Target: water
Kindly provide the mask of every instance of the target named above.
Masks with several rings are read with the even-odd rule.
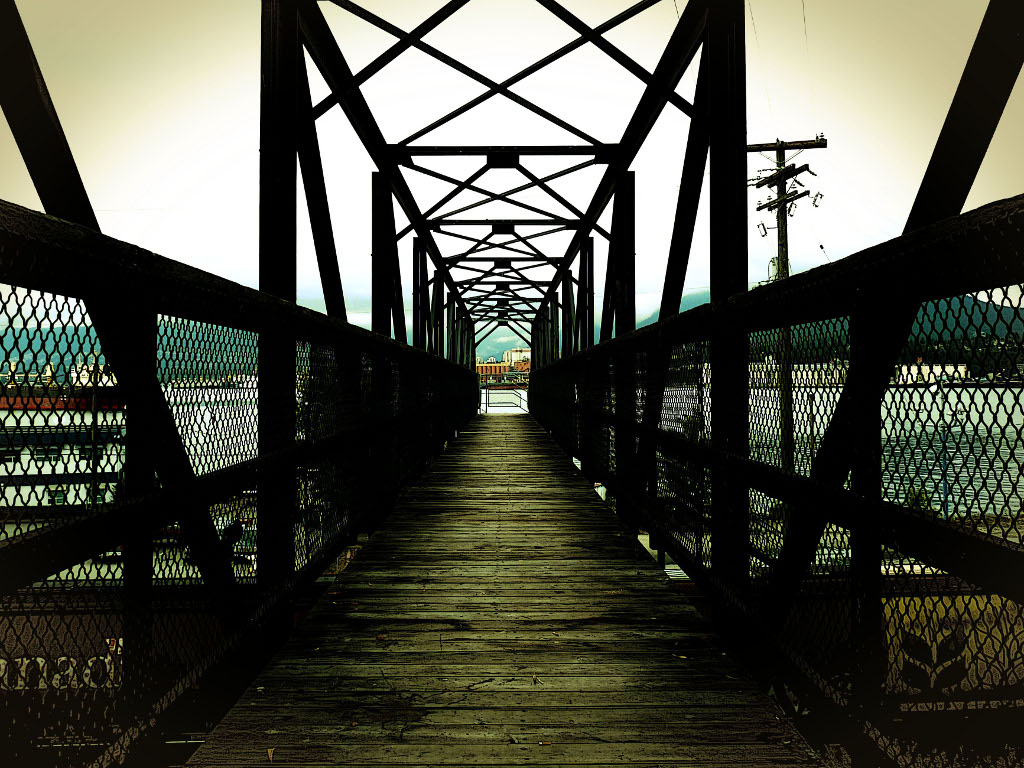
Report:
[[[1023,488],[1019,480],[1024,462],[1022,388],[1005,386],[955,387],[942,388],[906,387],[888,389],[880,407],[881,424],[882,494],[888,500],[904,503],[917,490],[937,514],[944,517],[988,516],[1016,520],[1020,515]],[[839,399],[840,387],[796,388],[792,396],[796,448],[795,463],[798,472],[806,474]],[[779,465],[779,389],[755,389],[750,392],[751,457],[775,465]],[[705,413],[709,416],[711,395],[705,392]]]

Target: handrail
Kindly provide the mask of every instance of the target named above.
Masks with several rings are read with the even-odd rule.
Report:
[[[939,222],[835,262],[709,305],[704,305],[535,369],[530,378],[530,410],[592,478],[609,487],[619,512],[700,582],[737,635],[791,692],[851,732],[891,732],[914,721],[914,738],[928,738],[929,719],[957,716],[987,730],[1002,708],[1024,706],[1013,673],[993,667],[994,648],[1024,634],[1024,620],[1014,606],[1024,602],[1024,589],[1016,575],[1024,566],[1024,501],[1016,479],[1024,462],[1015,433],[1024,422],[1024,387],[979,377],[992,365],[1010,365],[1024,342],[1024,194]],[[865,381],[850,375],[861,358],[872,356],[871,338],[850,318],[874,315],[874,324],[908,308],[920,308],[900,363],[926,371],[926,384],[904,384],[898,370],[878,401]],[[815,471],[841,394],[853,407],[853,437],[845,449],[881,479],[878,485],[838,483]],[[731,402],[728,388],[715,378],[716,361],[731,357],[749,374],[743,402]],[[715,424],[737,410],[744,414],[747,452],[712,440]],[[793,383],[801,365],[814,366],[826,360],[843,375],[797,388]],[[730,498],[717,493],[712,477],[740,491]],[[789,549],[786,544],[810,534],[812,547]],[[976,430],[950,429],[951,418],[977,424]],[[726,338],[744,339],[738,348],[723,349]],[[825,701],[839,708],[838,718],[824,713]],[[985,291],[1018,286],[993,298]]]
[[[64,487],[45,515],[32,512],[47,501],[47,474],[26,470],[4,488],[5,465],[0,468],[0,708],[26,741],[7,750],[9,760],[32,762],[44,727],[57,729],[85,763],[107,764],[206,669],[250,632],[282,620],[278,610],[295,590],[315,579],[359,533],[376,528],[400,488],[435,456],[476,411],[476,373],[453,362],[168,259],[80,226],[0,201],[0,370],[35,376],[35,385],[0,385],[0,392],[15,391],[0,411],[0,444],[19,451],[41,433],[74,443],[85,433],[101,436],[124,431],[123,450],[78,465],[69,453],[54,457]],[[38,375],[49,357],[59,378],[76,357],[104,358],[104,337],[88,318],[94,309],[136,325],[109,364],[119,393],[106,422],[88,420],[88,409],[49,408],[70,391],[62,382],[47,385]],[[271,447],[259,442],[260,424],[269,424],[277,411],[294,419],[294,433]],[[257,352],[261,343],[278,343],[295,368],[259,372]],[[259,376],[277,376],[294,398],[260,402]],[[161,455],[172,452],[181,457],[173,473],[162,473]],[[228,374],[246,384],[229,390],[218,383]],[[93,625],[79,619],[82,600],[89,602]],[[51,686],[66,692],[64,699],[39,698]],[[13,636],[2,627],[26,627]],[[132,314],[118,311],[129,298]]]

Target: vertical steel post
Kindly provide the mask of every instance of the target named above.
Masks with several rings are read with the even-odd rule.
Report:
[[[853,589],[851,654],[855,659],[856,671],[853,680],[855,704],[869,715],[879,706],[888,665],[887,642],[885,638],[881,572],[883,549],[880,511],[876,502],[880,497],[883,479],[882,472],[881,437],[883,426],[879,399],[863,386],[856,390],[852,404],[857,414],[857,428],[847,449],[852,455],[851,490],[866,500],[860,526],[850,534],[851,576]],[[850,326],[851,366],[876,354],[877,338],[886,332],[885,318],[859,290],[856,302],[855,322]]]
[[[445,357],[444,331],[445,327],[445,284],[440,278],[437,272],[435,272],[434,291],[434,316],[433,321],[434,353],[441,357]]]
[[[391,250],[394,244],[395,233],[388,223],[392,209],[391,189],[386,177],[379,171],[372,172],[371,192],[372,239],[371,252],[371,331],[391,338],[394,297]]]
[[[585,343],[586,309],[586,284],[587,280],[586,265],[586,242],[581,243],[579,255],[579,264],[573,328],[574,350],[579,351],[586,349]]]
[[[428,299],[427,274],[427,256],[426,251],[422,246],[420,239],[416,237],[413,241],[413,346],[419,349],[427,349],[428,319],[429,312]]]
[[[557,293],[551,299],[550,305],[551,333],[552,359],[557,360],[561,358],[563,354],[561,346],[560,331],[561,305]]]
[[[615,490],[617,510],[632,529],[638,528],[636,486],[639,479],[636,464],[636,363],[633,348],[626,346],[619,349],[613,359],[615,402]],[[614,267],[609,269],[614,281],[611,291],[614,315],[614,334],[616,338],[635,330],[635,173],[630,171],[625,173],[616,185],[613,206],[609,260],[614,259]]]
[[[616,338],[634,330],[636,326],[635,296],[636,292],[635,271],[635,173],[630,171],[625,173],[616,186],[613,206],[612,227],[611,235],[615,242],[614,296],[615,306],[615,321],[614,334]]]
[[[720,302],[747,290],[747,231],[745,59],[743,0],[722,0],[711,5],[706,42],[709,80],[710,189],[711,247],[710,280],[712,302]],[[711,353],[715,408],[712,442],[714,453],[712,468],[712,568],[720,582],[728,588],[743,589],[749,576],[749,492],[744,478],[730,474],[724,453],[745,459],[748,455],[749,381],[747,336],[729,317],[716,317],[712,331]]]
[[[637,508],[638,501],[637,486],[641,478],[636,465],[637,436],[635,355],[632,349],[624,346],[612,358],[615,407],[614,419],[615,483],[616,510],[631,529],[635,531],[638,527]]]
[[[539,315],[535,315],[530,325],[531,368],[535,371],[539,368],[541,362],[540,357],[538,326]]]
[[[152,628],[153,544],[152,521],[138,518],[125,532],[123,570],[125,623],[122,648],[123,685],[129,699],[143,694],[152,675]],[[124,475],[124,496],[129,499],[144,497],[154,491],[157,465],[153,435],[157,434],[156,417],[152,401],[137,392],[130,395],[126,416]],[[126,341],[135,352],[132,376],[127,380],[142,381],[155,381],[157,376],[157,315],[151,311],[143,310],[133,313],[132,322],[125,325]],[[155,509],[152,513],[157,515],[161,510]]]
[[[585,344],[581,348],[588,349],[594,345],[595,327],[594,255],[594,240],[592,236],[583,241],[585,249],[582,263],[586,270],[586,307],[584,327]]]
[[[292,303],[296,298],[296,187],[297,163],[296,98],[298,52],[296,7],[294,0],[262,0],[262,20],[260,136],[259,289]],[[296,440],[295,410],[296,362],[294,337],[284,328],[261,333],[259,348],[259,455],[263,458],[284,450]],[[294,467],[279,467],[273,472],[260,472],[258,524],[258,580],[265,585],[277,584],[294,569],[294,538],[292,523],[296,492]]]
[[[392,293],[393,297],[392,308],[392,319],[394,330],[394,338],[404,344],[408,344],[408,338],[405,313],[404,300],[399,263],[397,244],[392,254]],[[391,230],[394,231],[393,218]]]
[[[446,344],[445,357],[450,361],[455,361],[455,356],[454,341],[456,337],[455,333],[456,311],[455,295],[451,294],[447,303],[447,329],[445,338]]]
[[[574,314],[571,273],[567,273],[562,282],[562,334],[562,357],[569,357],[575,352],[574,343]]]

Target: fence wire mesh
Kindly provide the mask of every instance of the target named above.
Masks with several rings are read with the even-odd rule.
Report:
[[[94,285],[83,283],[86,299],[47,290],[50,272],[43,263],[16,282],[0,283],[0,717],[0,763],[62,767],[115,763],[152,718],[241,640],[292,588],[322,572],[358,532],[375,527],[394,495],[476,410],[477,385],[472,371],[320,316],[268,302],[257,293],[197,273],[185,288],[172,280],[188,270],[149,255],[137,278],[153,292],[144,298],[153,336],[127,360],[109,359],[102,329],[86,308],[100,302]],[[294,417],[294,439],[260,455],[260,416],[272,409]],[[283,331],[294,345],[293,367],[259,371],[260,339]],[[261,523],[283,533],[292,566],[271,574],[261,569]],[[258,477],[279,476],[292,489],[283,508],[262,504]],[[280,380],[295,396],[260,404],[261,379]],[[0,233],[11,252],[35,253],[49,247]],[[51,255],[69,271],[78,255],[70,250]],[[152,371],[146,380],[119,375],[125,366]],[[186,457],[174,472],[168,457]],[[165,413],[162,423],[146,409]]]
[[[871,296],[898,297],[878,282],[913,274],[929,253],[925,232],[908,256],[895,244],[715,306],[696,310],[543,367],[531,374],[530,409],[593,478],[613,490],[618,510],[666,543],[674,558],[722,604],[742,618],[744,638],[767,641],[781,671],[777,687],[803,691],[794,711],[833,710],[871,736],[874,759],[902,766],[1015,765],[1021,751],[1019,729],[1004,726],[1024,708],[1024,620],[1014,568],[1024,564],[1020,543],[1024,414],[1024,285],[1019,284],[1021,228],[995,216],[1000,206],[1020,208],[1017,198],[936,228],[935,248],[952,265],[970,251],[975,261],[959,279],[973,290],[956,294],[954,269],[889,307]],[[745,329],[738,344],[712,364],[712,343],[723,344],[722,322]],[[884,358],[885,337],[904,315],[911,321],[894,358]],[[716,472],[729,480],[715,489],[747,486],[738,503],[711,495]],[[739,377],[745,388],[725,388],[728,377]],[[949,247],[959,236],[973,246]],[[870,316],[894,317],[888,325]]]

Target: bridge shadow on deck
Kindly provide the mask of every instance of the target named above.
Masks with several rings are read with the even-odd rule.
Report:
[[[450,765],[481,766],[522,765],[806,766],[819,764],[814,754],[747,677],[723,654],[707,623],[679,593],[531,416],[478,416],[414,487],[405,492],[388,520],[188,763],[192,766]]]

